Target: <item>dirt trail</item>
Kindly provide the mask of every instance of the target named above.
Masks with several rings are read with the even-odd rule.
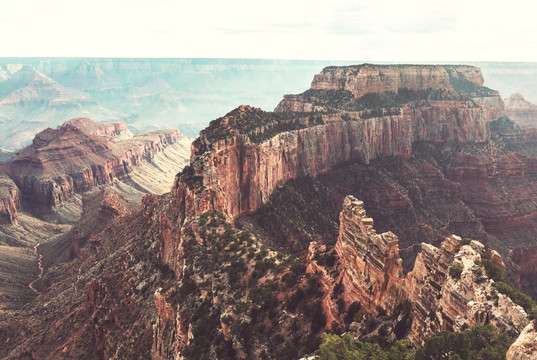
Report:
[[[34,284],[42,278],[43,272],[44,271],[42,263],[43,256],[42,254],[38,254],[37,250],[40,245],[40,243],[38,243],[34,248],[34,253],[37,258],[38,256],[38,265],[40,272],[37,279],[36,279],[29,284],[29,288],[35,292],[37,294],[40,292],[34,288]]]

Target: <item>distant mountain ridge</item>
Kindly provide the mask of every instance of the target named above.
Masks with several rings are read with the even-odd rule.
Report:
[[[358,62],[227,59],[117,59],[95,58],[0,58],[0,147],[10,150],[16,150],[30,143],[35,134],[48,127],[55,127],[72,118],[86,117],[98,122],[125,121],[132,132],[170,127],[176,127],[187,136],[195,137],[210,121],[242,104],[255,104],[266,111],[271,111],[278,104],[282,93],[298,93],[309,86],[312,76],[328,65],[346,65]],[[499,90],[504,98],[514,92],[521,92],[530,101],[537,102],[537,63],[479,63],[487,80],[486,86]]]

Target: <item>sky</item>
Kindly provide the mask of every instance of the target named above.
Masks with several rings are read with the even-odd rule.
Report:
[[[268,1],[246,0],[94,0],[90,1],[68,0],[0,0],[0,32],[1,36],[0,57],[177,57],[333,60],[357,60],[414,62],[421,61],[537,61],[537,23],[534,19],[537,5],[528,0],[495,1],[467,0],[370,0],[366,1],[328,0],[274,0]]]

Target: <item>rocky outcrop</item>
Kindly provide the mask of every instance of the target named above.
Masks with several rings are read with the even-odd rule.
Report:
[[[440,247],[423,244],[412,271],[404,277],[399,252],[399,238],[389,231],[378,235],[359,200],[347,198],[340,216],[341,226],[334,256],[325,257],[327,245],[311,242],[305,261],[271,250],[259,237],[225,223],[264,204],[272,192],[289,179],[304,176],[318,176],[347,161],[359,160],[366,164],[387,154],[385,161],[407,161],[414,152],[413,143],[419,140],[431,143],[481,141],[487,139],[485,112],[470,101],[452,94],[446,99],[418,99],[398,107],[327,113],[266,113],[251,107],[241,107],[213,122],[192,146],[191,164],[178,175],[171,193],[162,196],[150,195],[143,199],[141,209],[132,208],[116,198],[102,193],[84,206],[84,211],[96,220],[80,222],[71,233],[73,261],[50,269],[42,276],[43,292],[18,320],[0,324],[0,338],[13,359],[27,351],[35,357],[69,355],[118,359],[138,356],[157,359],[189,357],[220,358],[262,358],[264,353],[276,358],[288,357],[330,326],[350,323],[344,318],[352,303],[357,301],[368,314],[391,313],[405,299],[414,304],[409,339],[419,345],[427,335],[446,329],[462,329],[473,324],[490,322],[503,331],[518,333],[525,324],[526,314],[508,298],[494,293],[477,261],[488,255],[477,241],[464,246],[458,236],[449,236]],[[54,151],[54,138],[73,139],[83,131],[71,123],[61,129],[45,131],[31,146],[15,157],[39,187],[46,180],[56,182],[54,198],[62,199],[78,189],[106,183],[125,175],[130,166],[159,144],[130,148],[88,133],[78,142],[72,142],[65,149],[67,156]],[[437,199],[459,205],[462,186],[446,179],[438,164],[423,162],[420,168],[403,167],[403,172],[424,171],[406,196],[398,196],[397,174],[385,173],[390,178],[376,194],[388,194],[387,203],[400,212],[412,208],[409,198]],[[476,225],[471,211],[439,212],[450,221]],[[491,170],[520,179],[517,163],[501,163]],[[481,178],[481,169],[459,169],[452,177]],[[87,154],[96,161],[89,171],[76,160]],[[449,75],[450,92],[456,91],[456,77]],[[479,81],[469,75],[462,80],[479,87]],[[67,172],[72,180],[47,175]],[[449,274],[452,267],[460,270],[459,277]],[[369,178],[375,186],[380,175]],[[498,264],[497,254],[488,254]],[[38,334],[35,329],[53,329]],[[27,332],[28,336],[10,336]],[[430,215],[423,211],[422,220]],[[122,150],[115,159],[116,149]]]
[[[299,128],[278,133],[278,128],[283,122],[261,126],[246,133],[233,134],[232,125],[228,131],[233,135],[214,141],[208,134],[211,128],[200,134],[200,138],[194,143],[191,158],[193,176],[202,179],[207,191],[218,194],[226,200],[219,210],[223,211],[233,217],[256,209],[267,200],[275,187],[287,180],[301,176],[315,176],[341,163],[358,160],[366,163],[381,155],[408,158],[412,153],[412,142],[417,141],[443,142],[448,140],[467,141],[483,141],[486,137],[485,125],[478,108],[467,108],[456,105],[441,104],[436,107],[409,109],[401,115],[389,115],[364,119],[360,117],[365,113],[307,115],[290,120],[285,126]],[[254,108],[244,106],[235,110],[211,125],[215,127],[240,121],[253,121],[271,115]],[[441,118],[445,124],[430,122],[430,118]],[[264,135],[269,138],[263,141],[255,142]],[[420,119],[418,126],[413,123],[416,118]],[[273,136],[267,135],[276,132]]]
[[[524,128],[533,128],[537,127],[537,105],[533,104],[530,102],[524,99],[523,94],[516,93],[505,99],[504,98],[505,110],[505,115],[515,122],[520,126]]]
[[[344,266],[343,284],[345,288],[345,300],[349,303],[358,302],[371,313],[375,313],[379,307],[391,311],[403,297],[401,284],[403,276],[402,267],[402,261],[399,256],[398,238],[391,232],[377,234],[373,227],[373,219],[367,217],[362,202],[348,195],[344,202],[340,218],[340,234],[336,246],[337,253]]]
[[[65,122],[62,126],[70,125],[74,126],[83,131],[90,134],[108,139],[115,142],[132,138],[133,135],[128,128],[125,122],[121,121],[120,122],[106,123],[97,123],[87,118],[76,118]]]
[[[318,90],[348,90],[357,98],[369,93],[397,92],[403,88],[414,90],[435,89],[443,89],[454,90],[452,84],[453,80],[466,81],[478,86],[483,86],[483,78],[480,70],[472,66],[448,66],[426,65],[382,65],[365,64],[357,66],[327,67],[319,74],[314,77],[311,88]]]
[[[411,156],[413,143],[423,141],[436,144],[452,141],[462,144],[469,142],[484,142],[488,136],[486,122],[489,116],[467,96],[496,97],[498,93],[483,87],[479,69],[473,67],[379,66],[364,65],[355,67],[327,68],[313,81],[314,89],[329,89],[342,87],[347,91],[355,91],[358,97],[362,92],[371,93],[371,88],[359,90],[364,84],[359,71],[370,69],[384,74],[376,91],[383,93],[409,87],[419,92],[405,95],[416,99],[402,102],[395,106],[377,108],[366,104],[364,109],[353,111],[334,110],[330,112],[291,113],[283,106],[279,106],[273,114],[247,106],[242,106],[212,122],[192,145],[191,165],[178,176],[172,191],[178,209],[182,209],[181,222],[209,210],[221,211],[231,219],[257,209],[268,200],[274,189],[288,180],[304,176],[317,176],[340,164],[352,161],[367,163],[380,156],[396,156],[407,160]],[[438,94],[420,93],[424,89],[439,90]],[[330,105],[335,101],[329,96],[325,97]]]
[[[17,224],[18,213],[17,211],[22,205],[20,193],[14,182],[6,176],[0,176],[0,224]]]
[[[533,360],[537,359],[537,333],[535,327],[535,321],[532,321],[525,327],[520,335],[516,340],[511,346],[508,351],[506,355],[506,360]]]
[[[501,331],[517,335],[528,322],[527,315],[521,307],[513,303],[507,296],[497,293],[479,264],[486,255],[485,247],[475,240],[463,247],[461,237],[453,235],[444,241],[440,249],[428,244],[423,243],[415,261],[414,269],[403,277],[397,237],[391,233],[377,234],[373,227],[373,220],[366,215],[362,202],[349,195],[345,200],[340,217],[340,235],[335,249],[343,266],[343,280],[345,299],[349,302],[358,302],[371,313],[376,313],[380,307],[390,313],[396,305],[406,300],[410,301],[414,307],[413,319],[409,337],[413,343],[420,344],[428,337],[442,330],[462,330],[471,325],[491,323]],[[451,267],[457,267],[459,272],[450,275]]]
[[[167,148],[179,143],[188,143],[188,139],[174,129],[144,132],[130,138],[124,123],[97,124],[88,119],[72,119],[56,129],[47,129],[36,135],[31,145],[19,151],[6,166],[6,173],[14,182],[20,191],[23,204],[37,215],[56,212],[66,202],[76,194],[85,192],[97,186],[110,185],[118,181],[126,181],[134,170],[161,153]],[[129,139],[119,141],[125,137]]]
[[[506,296],[498,293],[492,285],[493,281],[487,278],[485,273],[479,264],[481,260],[486,258],[486,252],[484,246],[476,241],[461,247],[461,239],[453,235],[443,243],[440,250],[426,244],[422,244],[422,251],[416,259],[413,271],[408,274],[406,279],[411,301],[415,304],[416,310],[411,332],[411,336],[414,342],[420,342],[441,330],[450,330],[461,331],[476,324],[493,324],[499,331],[507,332],[512,336],[517,336],[528,321],[528,317],[522,308],[514,303]],[[461,271],[459,275],[448,271],[452,268],[458,267]]]

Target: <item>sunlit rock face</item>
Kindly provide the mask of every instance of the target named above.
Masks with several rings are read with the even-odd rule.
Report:
[[[408,300],[412,303],[414,308],[412,325],[409,337],[415,344],[420,344],[428,337],[442,330],[452,330],[459,331],[476,324],[490,323],[500,330],[516,336],[528,322],[527,315],[521,307],[515,304],[506,295],[498,294],[478,263],[487,256],[484,245],[476,241],[464,246],[460,237],[454,235],[445,239],[440,249],[424,242],[416,258],[413,270],[403,277],[397,237],[389,232],[378,235],[373,228],[373,220],[366,215],[362,202],[349,195],[344,202],[340,218],[340,233],[336,247],[344,272],[342,279],[346,299],[350,302],[358,302],[371,313],[376,313],[381,308],[388,312],[392,312],[396,305]],[[454,266],[459,266],[461,270],[459,278],[451,275],[449,269]],[[499,263],[497,254],[489,254]]]
[[[100,186],[112,185],[118,182],[139,183],[138,189],[148,186],[134,175],[151,161],[158,163],[158,157],[165,153],[170,157],[174,156],[182,146],[184,155],[176,156],[175,172],[181,170],[188,156],[185,152],[191,141],[175,129],[143,132],[133,136],[127,128],[124,122],[99,124],[83,117],[68,121],[56,129],[48,128],[36,135],[31,145],[17,152],[9,162],[0,164],[4,173],[16,187],[1,183],[7,198],[3,207],[13,209],[22,205],[37,215],[57,212],[62,206],[76,195]],[[171,185],[171,178],[164,189],[149,189],[157,192],[165,192]],[[153,176],[159,177],[159,170],[156,166]],[[11,220],[16,217],[10,215]]]
[[[266,201],[276,186],[288,180],[302,176],[315,176],[345,162],[358,160],[366,163],[380,156],[394,156],[409,158],[412,154],[412,144],[417,141],[440,143],[451,141],[463,144],[470,141],[483,142],[488,138],[486,122],[495,116],[493,108],[501,111],[503,105],[496,92],[482,86],[482,77],[479,68],[467,66],[382,66],[363,65],[359,66],[326,68],[313,81],[311,91],[341,91],[351,94],[344,104],[326,92],[314,96],[307,92],[300,95],[286,96],[272,114],[245,105],[212,122],[193,144],[191,159],[193,176],[202,179],[205,187],[198,200],[189,202],[206,209],[209,202],[232,217],[255,210]],[[362,104],[359,97],[374,92],[395,98],[382,100],[376,108],[368,102]],[[471,99],[490,98],[488,110]],[[226,200],[222,203],[208,199],[212,197]],[[406,93],[397,99],[401,90]]]
[[[535,321],[532,321],[525,327],[520,335],[516,340],[511,346],[508,351],[506,355],[506,360],[533,360],[537,358],[537,333],[535,327]]]

